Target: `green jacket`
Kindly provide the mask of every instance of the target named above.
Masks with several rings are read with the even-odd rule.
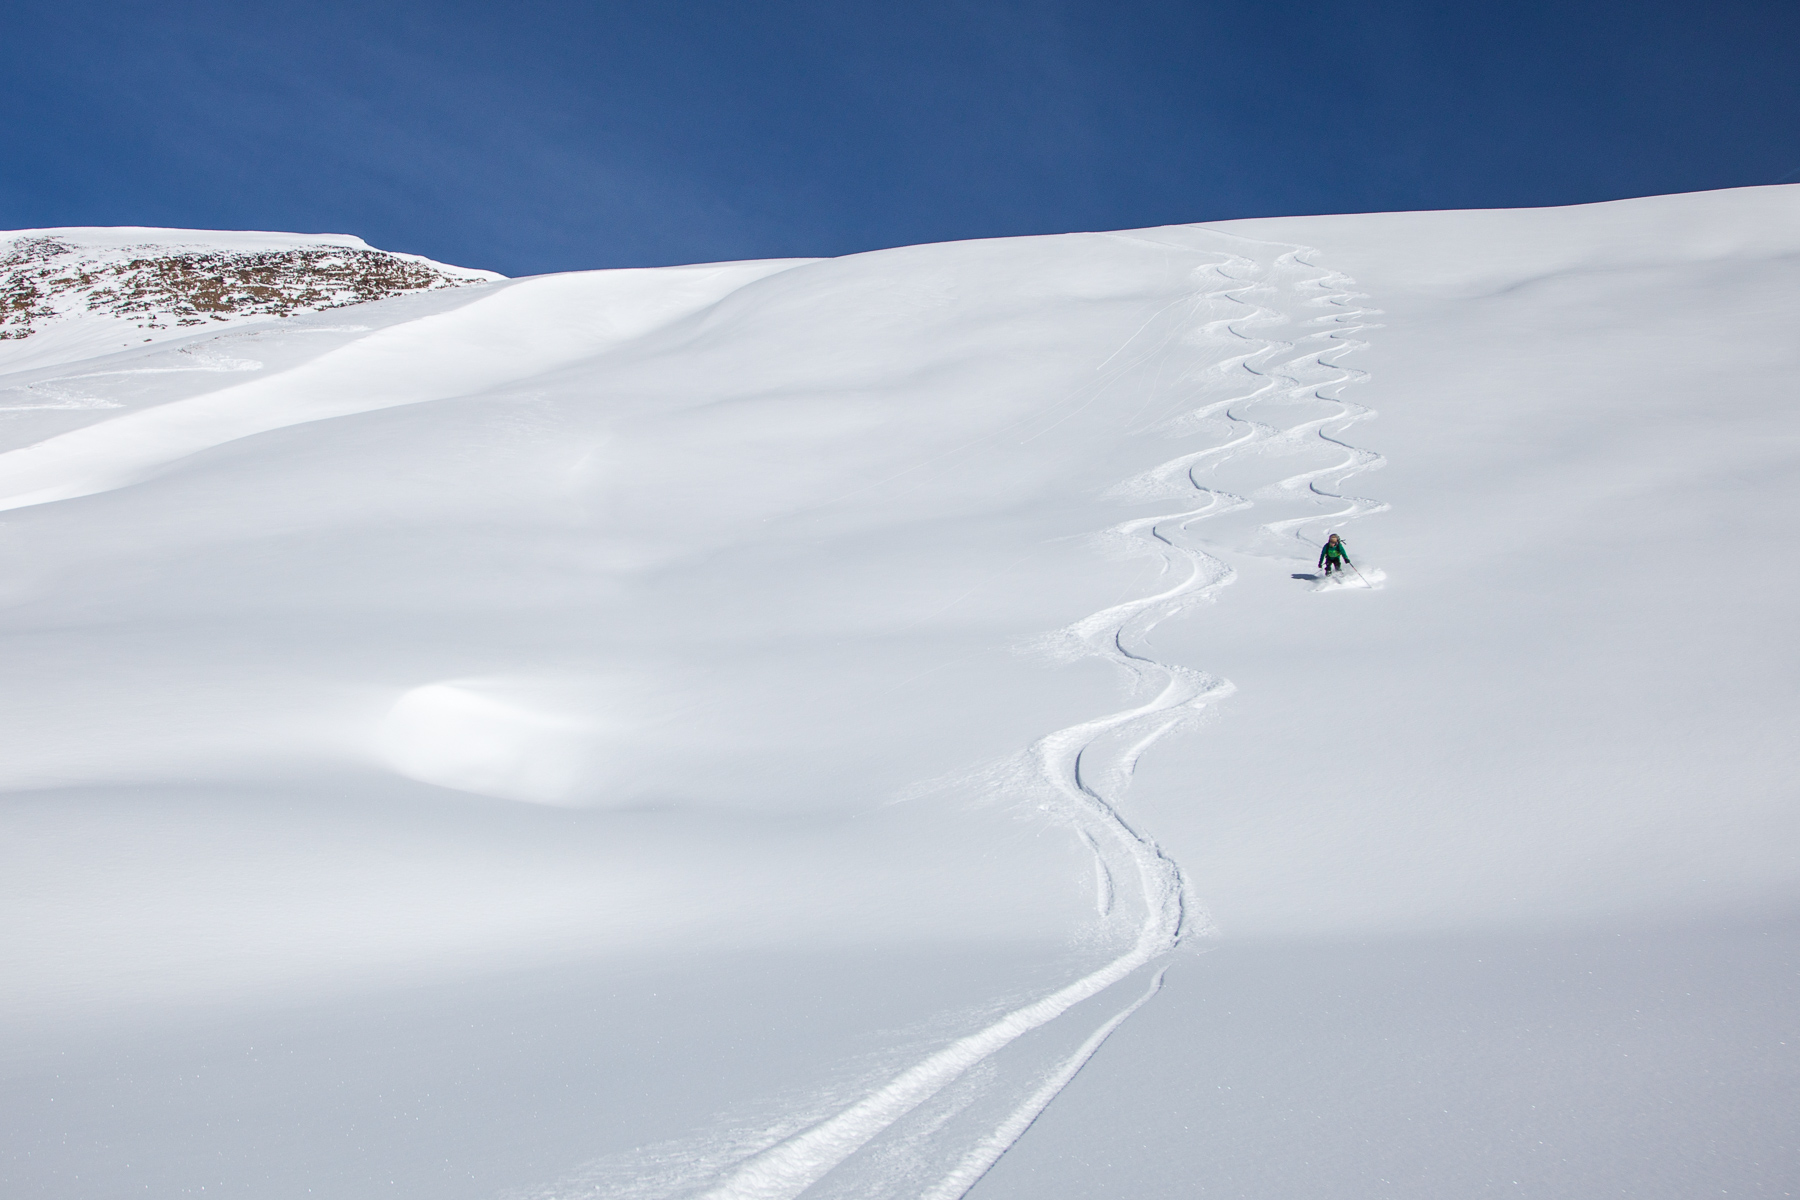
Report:
[[[1348,561],[1347,546],[1341,540],[1336,543],[1327,542],[1322,548],[1318,565],[1323,567],[1327,559]]]

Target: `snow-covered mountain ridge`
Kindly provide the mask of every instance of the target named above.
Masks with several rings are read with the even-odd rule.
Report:
[[[843,258],[586,272],[413,291],[331,311],[203,323],[0,366],[0,903],[0,1058],[7,1071],[0,1190],[50,1198],[121,1194],[498,1200],[1084,1200],[1089,1197],[1780,1195],[1800,1172],[1786,1118],[1800,1102],[1800,858],[1788,732],[1800,720],[1792,558],[1770,553],[1799,473],[1800,186],[1539,210],[1297,218],[899,248]],[[1315,561],[1327,530],[1344,535],[1358,574],[1326,584]]]
[[[90,352],[148,342],[210,324],[229,325],[247,318],[278,317],[326,310],[407,293],[462,286],[502,278],[495,273],[449,266],[416,256],[376,250],[357,237],[129,228],[63,228],[0,232],[0,343],[33,341],[29,347],[0,345],[0,371],[26,361],[42,366],[52,342],[65,354],[78,345]]]

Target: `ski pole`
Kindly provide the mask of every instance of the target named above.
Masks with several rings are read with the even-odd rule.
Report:
[[[1359,569],[1355,568],[1354,563],[1348,563],[1361,581],[1364,582],[1365,586],[1373,590],[1371,584],[1369,584],[1365,577],[1362,577]]]

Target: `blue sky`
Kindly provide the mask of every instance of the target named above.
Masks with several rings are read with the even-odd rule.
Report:
[[[106,2],[14,0],[0,35],[0,228],[127,224],[359,233],[378,246],[511,273],[753,257],[836,254],[921,241],[1319,212],[1558,204],[1800,179],[1800,2],[1702,3],[1258,2],[815,2],[571,3]]]

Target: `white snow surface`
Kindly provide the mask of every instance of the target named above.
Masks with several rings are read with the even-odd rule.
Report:
[[[1556,209],[1299,218],[909,247],[848,257],[494,279],[123,345],[11,342],[1,376],[0,445],[0,617],[5,629],[0,972],[1,1192],[23,1196],[636,1198],[1782,1196],[1798,1189],[1800,834],[1792,760],[1800,647],[1789,627],[1800,567],[1783,546],[1800,472],[1800,184]],[[271,247],[289,235],[82,230],[87,244]],[[1314,558],[1335,530],[1358,573],[1325,582]]]

